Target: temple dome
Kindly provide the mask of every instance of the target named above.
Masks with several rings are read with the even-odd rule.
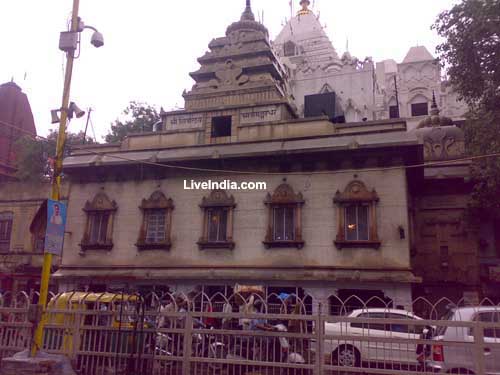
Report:
[[[453,124],[453,121],[449,118],[444,116],[440,116],[438,107],[436,102],[435,95],[433,95],[433,102],[430,115],[420,122],[419,126],[414,131],[417,137],[422,143],[424,147],[424,161],[452,160],[462,157],[465,153],[465,138],[463,130]]]
[[[411,63],[424,61],[433,60],[434,58],[425,46],[413,46],[415,47],[411,47],[403,61],[403,63]]]
[[[453,125],[453,120],[447,117],[440,115],[440,111],[437,105],[435,96],[433,93],[433,102],[431,108],[430,115],[421,121],[417,127],[418,128],[436,127],[445,126],[449,126]]]
[[[288,21],[274,40],[274,45],[281,57],[285,57],[298,58],[299,60],[293,63],[307,63],[313,66],[318,64],[326,66],[336,65],[340,69],[342,65],[339,56],[327,35],[324,28],[321,24],[318,17],[308,8],[309,0],[305,0],[301,2],[302,9],[297,14]],[[297,46],[295,54],[288,54],[286,46],[292,43]]]
[[[234,32],[241,31],[258,31],[263,32],[267,37],[269,34],[267,28],[262,24],[256,21],[255,22],[255,17],[253,13],[251,8],[251,4],[250,0],[246,0],[246,7],[239,21],[235,22],[228,27],[226,31],[226,36]]]

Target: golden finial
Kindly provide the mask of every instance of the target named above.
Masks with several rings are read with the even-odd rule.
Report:
[[[297,14],[298,16],[312,13],[313,12],[309,9],[310,3],[311,5],[310,0],[301,0],[300,3],[302,9],[297,12]]]

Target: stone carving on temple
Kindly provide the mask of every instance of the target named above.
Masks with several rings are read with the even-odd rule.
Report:
[[[437,105],[435,96],[433,93],[433,102],[431,108],[430,116],[421,121],[416,130],[417,137],[423,142],[424,148],[424,159],[429,161],[436,160],[447,160],[459,158],[465,154],[465,139],[463,131],[459,127],[455,126],[450,118],[440,115],[440,111]]]

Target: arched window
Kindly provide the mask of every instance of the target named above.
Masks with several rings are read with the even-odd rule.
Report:
[[[338,219],[339,225],[335,245],[340,249],[347,247],[365,247],[380,248],[380,243],[377,232],[377,224],[376,205],[379,200],[378,196],[375,190],[369,191],[361,181],[352,181],[343,192],[337,191],[333,201],[338,207]]]
[[[0,212],[0,251],[5,252],[10,250],[11,236],[12,232],[13,216],[13,212]]]
[[[224,190],[214,190],[208,197],[204,197],[200,206],[203,211],[203,230],[202,235],[198,242],[200,249],[211,249],[218,248],[233,249],[235,245],[233,238],[233,211],[236,206],[235,201],[233,196],[229,196]]]
[[[395,98],[391,98],[391,99],[389,102],[389,118],[391,119],[395,119],[400,118],[400,112],[398,103]]]
[[[143,199],[140,208],[143,214],[143,220],[136,245],[139,250],[169,250],[171,246],[171,236],[170,236],[172,216],[172,211],[174,207],[172,199],[167,199],[161,191],[156,191],[151,195],[149,199]]]
[[[111,250],[113,246],[112,238],[114,215],[117,209],[117,205],[115,201],[111,201],[104,192],[99,192],[92,201],[87,201],[83,210],[87,216],[87,220],[84,235],[80,245],[83,250]]]
[[[429,101],[424,95],[418,94],[420,95],[417,95],[412,99],[410,103],[411,109],[411,115],[412,117],[423,116],[427,116],[429,113],[428,109],[429,105]]]
[[[284,43],[284,56],[288,57],[293,56],[295,56],[297,51],[297,47],[295,43],[292,41],[288,41]]]
[[[268,208],[268,228],[264,244],[267,248],[278,247],[291,247],[302,248],[304,244],[301,232],[302,228],[301,211],[304,201],[301,193],[295,194],[290,185],[283,182],[275,191],[272,195],[268,194],[265,203]]]

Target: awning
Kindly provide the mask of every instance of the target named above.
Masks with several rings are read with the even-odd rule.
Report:
[[[74,267],[61,267],[52,277],[62,279],[94,279],[119,281],[124,280],[134,281],[197,280],[204,282],[219,280],[230,280],[236,283],[254,285],[261,284],[267,281],[291,281],[295,282],[308,281],[350,282],[399,283],[421,283],[421,278],[417,277],[409,270],[389,270],[385,269],[375,270],[338,269],[332,268],[251,268],[247,267],[204,268],[191,267],[187,268],[145,268],[123,267]]]

